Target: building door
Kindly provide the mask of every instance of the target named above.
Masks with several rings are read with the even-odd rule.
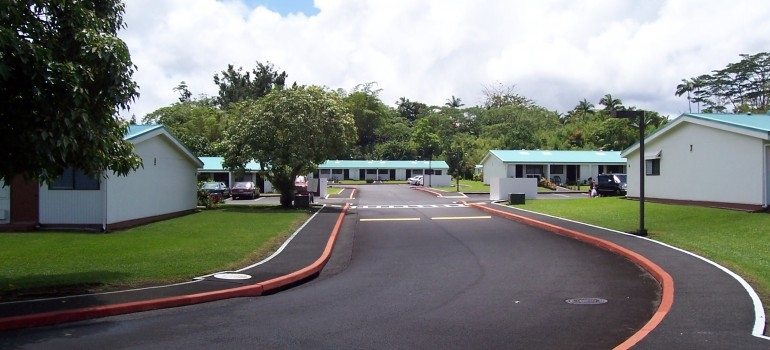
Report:
[[[366,170],[364,169],[359,169],[359,180],[365,180],[366,178]]]
[[[389,180],[394,181],[392,180],[396,180],[396,170],[394,169],[390,169],[389,172]]]
[[[577,184],[580,175],[579,172],[579,166],[577,165],[567,165],[566,168],[567,172],[566,175],[567,179],[566,180],[568,185],[575,184]]]
[[[39,184],[35,181],[28,181],[17,175],[11,183],[10,189],[11,211],[10,215],[11,219],[11,223],[38,223],[39,219]]]
[[[255,174],[255,184],[259,189],[260,193],[265,193],[265,181],[260,174]]]
[[[348,169],[344,169],[343,172],[343,180],[349,180],[350,178],[350,170]]]

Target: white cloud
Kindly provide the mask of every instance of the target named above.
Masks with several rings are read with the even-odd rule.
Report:
[[[257,62],[270,62],[288,73],[291,82],[349,89],[360,83],[377,82],[384,102],[391,105],[401,96],[429,104],[443,104],[451,95],[461,98],[468,105],[480,103],[484,86],[498,84],[515,85],[515,91],[554,111],[566,112],[585,97],[595,104],[607,92],[627,104],[673,116],[686,111],[687,101],[674,95],[674,88],[683,79],[707,73],[740,59],[738,54],[768,51],[770,6],[760,6],[753,0],[720,1],[676,0],[637,1],[599,0],[594,1],[416,0],[315,0],[319,12],[315,17],[295,14],[283,17],[262,7],[251,9],[239,1],[189,0],[127,0],[125,20],[129,28],[121,33],[139,70],[135,77],[141,88],[141,96],[130,111],[140,117],[177,100],[173,88],[184,80],[193,93],[217,94],[212,77],[230,64],[251,70]]]

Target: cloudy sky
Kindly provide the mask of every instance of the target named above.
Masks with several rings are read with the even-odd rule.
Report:
[[[269,62],[288,74],[288,81],[350,90],[359,84],[376,82],[382,101],[391,106],[401,97],[429,104],[442,105],[453,95],[469,106],[482,103],[484,87],[514,87],[514,91],[551,110],[565,113],[585,98],[596,105],[607,92],[627,105],[652,110],[674,117],[688,110],[687,99],[673,95],[680,80],[705,74],[740,60],[739,55],[770,51],[770,4],[760,0],[526,0],[126,0],[126,29],[119,34],[127,44],[138,70],[134,76],[142,93],[127,115],[135,114],[139,120],[148,113],[175,102],[178,95],[172,89],[185,80],[193,94],[217,95],[212,77],[230,64],[250,70],[259,62]]]

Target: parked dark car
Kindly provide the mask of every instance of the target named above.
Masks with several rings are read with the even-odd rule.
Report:
[[[254,199],[259,197],[259,189],[255,186],[254,182],[236,182],[233,186],[231,190],[232,199],[234,200],[245,197],[250,199]]]
[[[597,192],[601,195],[626,195],[627,191],[627,174],[602,174],[597,176]]]
[[[205,191],[209,194],[219,194],[222,198],[226,198],[230,196],[230,191],[228,187],[225,183],[221,182],[207,182],[202,185],[201,189]]]

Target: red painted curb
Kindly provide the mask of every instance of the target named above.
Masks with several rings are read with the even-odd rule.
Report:
[[[442,197],[444,196],[440,193],[429,189],[424,187],[416,186],[411,187],[422,192],[423,192],[432,194],[438,197]]]
[[[674,292],[674,285],[673,278],[662,268],[645,257],[637,253],[619,245],[596,237],[547,223],[475,203],[468,204],[463,201],[460,202],[482,210],[491,213],[532,226],[540,228],[585,242],[625,257],[637,264],[647,271],[660,283],[662,291],[661,302],[652,318],[639,330],[633,335],[614,349],[627,349],[634,346],[657,327],[670,310],[673,304]]]
[[[331,257],[331,253],[335,244],[345,216],[349,207],[349,203],[347,203],[339,216],[324,250],[320,257],[312,264],[304,268],[284,276],[280,277],[260,283],[259,285],[263,287],[263,292],[268,292],[275,289],[280,288],[286,285],[300,281],[317,273],[322,269]]]
[[[350,204],[346,204],[339,216],[330,237],[320,258],[310,265],[293,273],[257,284],[216,291],[144,301],[134,302],[77,309],[11,317],[0,319],[0,331],[42,326],[131,313],[196,304],[238,297],[250,297],[259,296],[266,292],[294,283],[318,273],[328,261],[337,238],[343,221]]]

